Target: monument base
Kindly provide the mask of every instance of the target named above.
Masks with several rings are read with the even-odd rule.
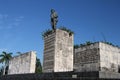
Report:
[[[1,75],[0,80],[120,80],[120,74],[118,73],[103,72],[58,72],[54,73],[48,73],[34,74],[22,74],[8,75],[2,76]]]

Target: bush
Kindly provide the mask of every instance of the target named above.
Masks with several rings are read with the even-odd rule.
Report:
[[[43,38],[51,34],[52,34],[52,30],[48,29],[42,33],[42,36]]]
[[[69,33],[69,35],[71,35],[75,33],[69,29],[68,29],[65,27],[60,27],[59,29],[63,30]]]
[[[74,45],[75,50],[76,49],[80,47],[82,47],[96,43],[98,42],[87,41],[86,42],[82,44],[78,44]],[[113,46],[120,48],[118,45],[114,45],[114,44],[110,42],[98,41],[99,42],[100,42]]]
[[[49,29],[45,30],[42,34],[42,36],[43,38],[53,33],[53,30]],[[69,29],[68,29],[65,27],[61,27],[57,29],[63,30],[68,32],[70,36],[71,35],[75,33]]]

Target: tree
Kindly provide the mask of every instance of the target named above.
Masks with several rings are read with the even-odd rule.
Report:
[[[4,64],[4,69],[3,67],[4,71],[3,69],[3,74],[4,76],[6,71],[7,73],[6,68],[7,70],[9,63],[10,58],[11,60],[12,54],[13,53],[8,53],[3,51],[1,55],[0,56],[0,63]]]
[[[79,48],[79,45],[77,44],[75,45],[74,46],[75,49]]]
[[[42,73],[42,66],[40,60],[41,59],[36,58],[36,66],[35,73]]]
[[[93,43],[90,41],[86,41],[86,45],[91,45]]]
[[[3,74],[3,69],[4,71],[3,67],[3,65],[0,69],[0,76],[4,75]]]

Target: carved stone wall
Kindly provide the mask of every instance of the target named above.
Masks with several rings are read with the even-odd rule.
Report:
[[[101,71],[105,71],[106,73],[106,71],[113,72],[119,72],[120,68],[119,65],[120,67],[120,48],[109,45],[104,43],[100,43],[100,67]]]
[[[87,45],[83,47],[81,47],[77,49],[75,49],[74,58],[75,62],[74,60],[74,67],[75,71],[79,72],[92,71],[99,71],[99,62],[100,58],[99,53],[99,43],[94,43],[96,44],[92,44],[87,46]]]
[[[55,36],[56,38],[54,31],[53,33],[49,35],[44,38],[44,55],[43,59],[44,57],[43,66],[43,72],[53,72],[54,70],[54,62],[55,48]]]
[[[57,30],[56,35],[55,51],[55,55],[54,60],[55,58],[54,71],[57,72],[72,71],[73,71],[73,43],[74,45],[73,40],[73,35],[70,35],[68,32],[60,30]]]
[[[74,69],[79,72],[90,71],[100,71],[107,72],[105,71],[112,72],[120,72],[120,48],[110,45],[109,45],[105,43],[99,42],[97,43],[96,43],[82,47],[81,47],[77,49],[75,49],[74,58]]]
[[[30,52],[29,52],[22,54],[18,56],[13,57],[10,61],[9,64],[9,69],[8,74],[20,74],[31,73],[35,73],[35,69],[36,59],[36,52],[32,51]]]
[[[69,71],[73,71],[73,35],[71,35],[67,32],[62,30],[57,29],[55,33],[54,31],[53,33],[49,35],[44,38],[44,57],[43,68],[43,72],[62,72]]]

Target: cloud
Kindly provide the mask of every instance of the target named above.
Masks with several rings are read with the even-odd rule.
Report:
[[[0,19],[4,19],[8,18],[8,15],[6,14],[0,14]]]
[[[16,16],[18,17],[14,16],[16,17],[11,17],[10,15],[4,14],[0,14],[0,30],[3,29],[10,29],[15,28],[20,25],[24,18],[24,16]]]
[[[5,48],[0,48],[0,52],[5,51],[9,50]]]
[[[6,19],[7,21],[8,15],[7,14],[0,14],[0,24],[2,24]]]
[[[23,20],[24,16],[20,16],[16,18],[15,21],[19,21]]]
[[[20,25],[24,18],[23,16],[19,16],[19,17],[14,18],[13,22],[10,23],[7,28],[10,29],[16,27]]]

